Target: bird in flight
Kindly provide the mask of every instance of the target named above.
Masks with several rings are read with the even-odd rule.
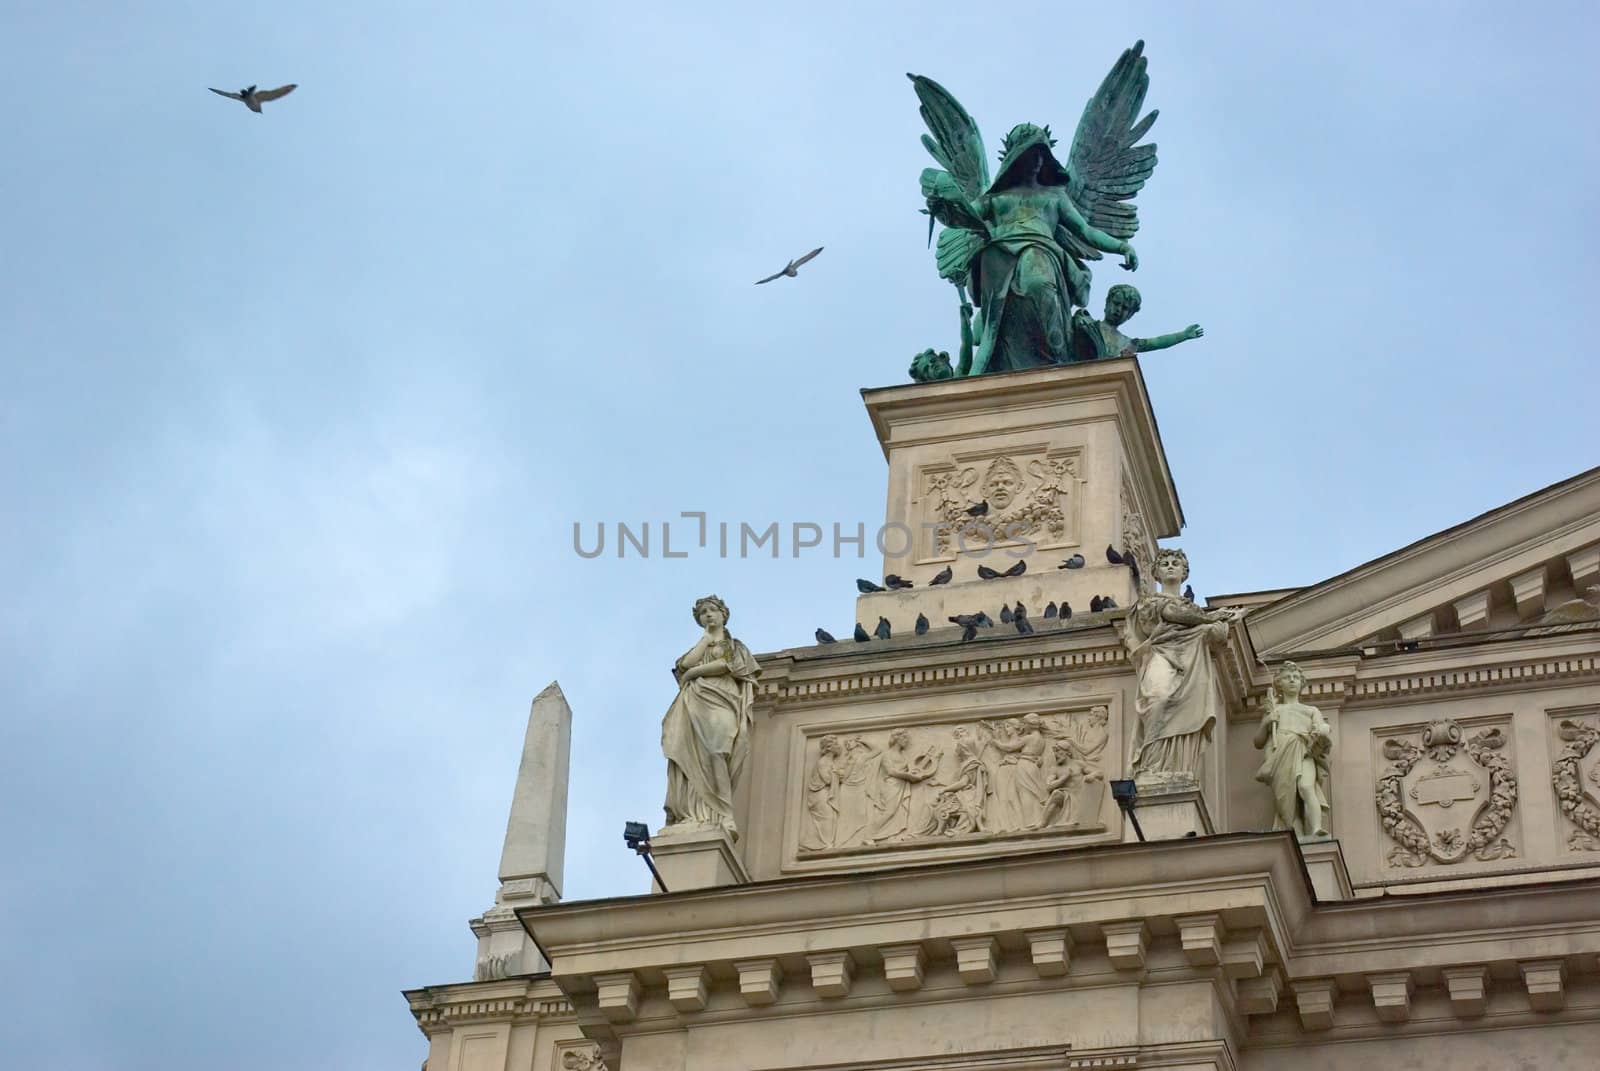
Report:
[[[796,259],[791,261],[779,272],[757,281],[755,285],[760,285],[785,276],[793,278],[797,276],[797,269],[815,257],[823,251],[823,247],[819,247]]]
[[[234,93],[212,87],[211,91],[228,98],[241,101],[252,111],[259,114],[262,112],[261,103],[276,100],[293,91],[297,86],[293,83],[267,90],[259,90],[253,85]]]

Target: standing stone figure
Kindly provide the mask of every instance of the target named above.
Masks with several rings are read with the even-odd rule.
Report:
[[[662,721],[662,749],[669,765],[665,809],[668,828],[680,825],[718,827],[737,839],[738,831],[733,815],[733,795],[749,752],[755,680],[761,670],[746,646],[726,632],[729,610],[721,599],[712,594],[694,603],[694,619],[705,629],[701,639],[673,665],[680,690]]]
[[[1141,596],[1131,608],[1123,637],[1138,677],[1135,711],[1137,716],[1130,766],[1136,778],[1173,780],[1197,776],[1201,754],[1213,731],[1221,703],[1208,647],[1223,641],[1238,610],[1209,611],[1184,599],[1179,591],[1189,576],[1188,558],[1180,549],[1158,549],[1152,571],[1161,589]]]
[[[1255,778],[1272,789],[1277,829],[1292,829],[1300,839],[1327,838],[1328,785],[1330,776],[1331,727],[1318,708],[1298,701],[1306,679],[1296,663],[1287,661],[1280,666],[1268,692],[1261,724],[1254,738],[1254,746],[1265,753]]]

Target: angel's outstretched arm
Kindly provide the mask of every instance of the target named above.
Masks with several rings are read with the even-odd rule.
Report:
[[[1112,236],[1090,224],[1069,197],[1063,196],[1060,200],[1062,220],[1072,233],[1093,247],[1104,252],[1123,256],[1127,269],[1134,270],[1137,266],[1137,257],[1130,243]]]

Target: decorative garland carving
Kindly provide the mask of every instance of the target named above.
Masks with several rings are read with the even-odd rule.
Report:
[[[1600,851],[1600,811],[1583,787],[1582,761],[1600,741],[1600,727],[1590,722],[1562,720],[1557,728],[1557,736],[1567,744],[1553,764],[1552,781],[1562,814],[1577,828],[1567,837],[1569,849],[1585,851]],[[1591,780],[1596,780],[1600,770],[1599,766],[1591,775]]]
[[[1396,844],[1387,857],[1390,866],[1419,867],[1429,863],[1454,864],[1471,857],[1484,862],[1515,856],[1515,847],[1503,836],[1518,798],[1518,784],[1509,759],[1503,752],[1509,740],[1499,727],[1481,730],[1467,737],[1458,723],[1446,719],[1425,727],[1420,741],[1394,737],[1383,742],[1382,753],[1393,765],[1377,781],[1376,804],[1383,830]],[[1419,808],[1434,804],[1442,814],[1461,801],[1478,805],[1468,828],[1440,821],[1426,822],[1406,808],[1407,797]],[[1483,784],[1466,771],[1450,764],[1461,751],[1488,775],[1487,798],[1482,798]],[[1409,777],[1420,765],[1424,769],[1416,778]]]

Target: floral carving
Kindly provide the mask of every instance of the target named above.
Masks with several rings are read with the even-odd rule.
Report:
[[[581,1049],[570,1049],[563,1053],[560,1066],[565,1071],[607,1071],[606,1066],[601,1056],[597,1045]]]
[[[1122,518],[1122,550],[1133,553],[1141,562],[1152,561],[1154,543],[1149,537],[1147,528],[1138,507],[1132,484],[1124,472],[1120,488],[1120,495]]]
[[[1552,780],[1561,813],[1577,828],[1568,836],[1568,846],[1577,851],[1600,851],[1600,809],[1583,787],[1582,762],[1600,741],[1600,726],[1590,721],[1562,720],[1557,728],[1557,735],[1566,745],[1553,763]],[[1590,771],[1589,780],[1600,785],[1600,764]]]
[[[1386,858],[1392,866],[1417,867],[1433,862],[1452,865],[1469,857],[1485,862],[1515,856],[1515,848],[1503,835],[1518,799],[1518,783],[1505,750],[1509,740],[1500,728],[1488,728],[1467,736],[1459,724],[1449,719],[1427,725],[1419,739],[1391,738],[1383,742],[1382,754],[1392,765],[1377,781],[1376,804],[1383,830],[1395,844]],[[1449,814],[1461,802],[1473,810],[1468,825],[1437,818],[1425,819],[1417,814],[1432,805],[1438,815]],[[1487,774],[1487,784],[1453,761],[1461,754]],[[1408,798],[1417,811],[1406,808]]]
[[[1106,785],[1103,762],[1110,734],[1108,707],[1096,706],[1084,711],[1055,715],[1027,714],[1020,717],[951,726],[935,725],[848,736],[833,732],[821,737],[808,749],[798,848],[803,853],[879,848],[960,838],[1099,828]]]

